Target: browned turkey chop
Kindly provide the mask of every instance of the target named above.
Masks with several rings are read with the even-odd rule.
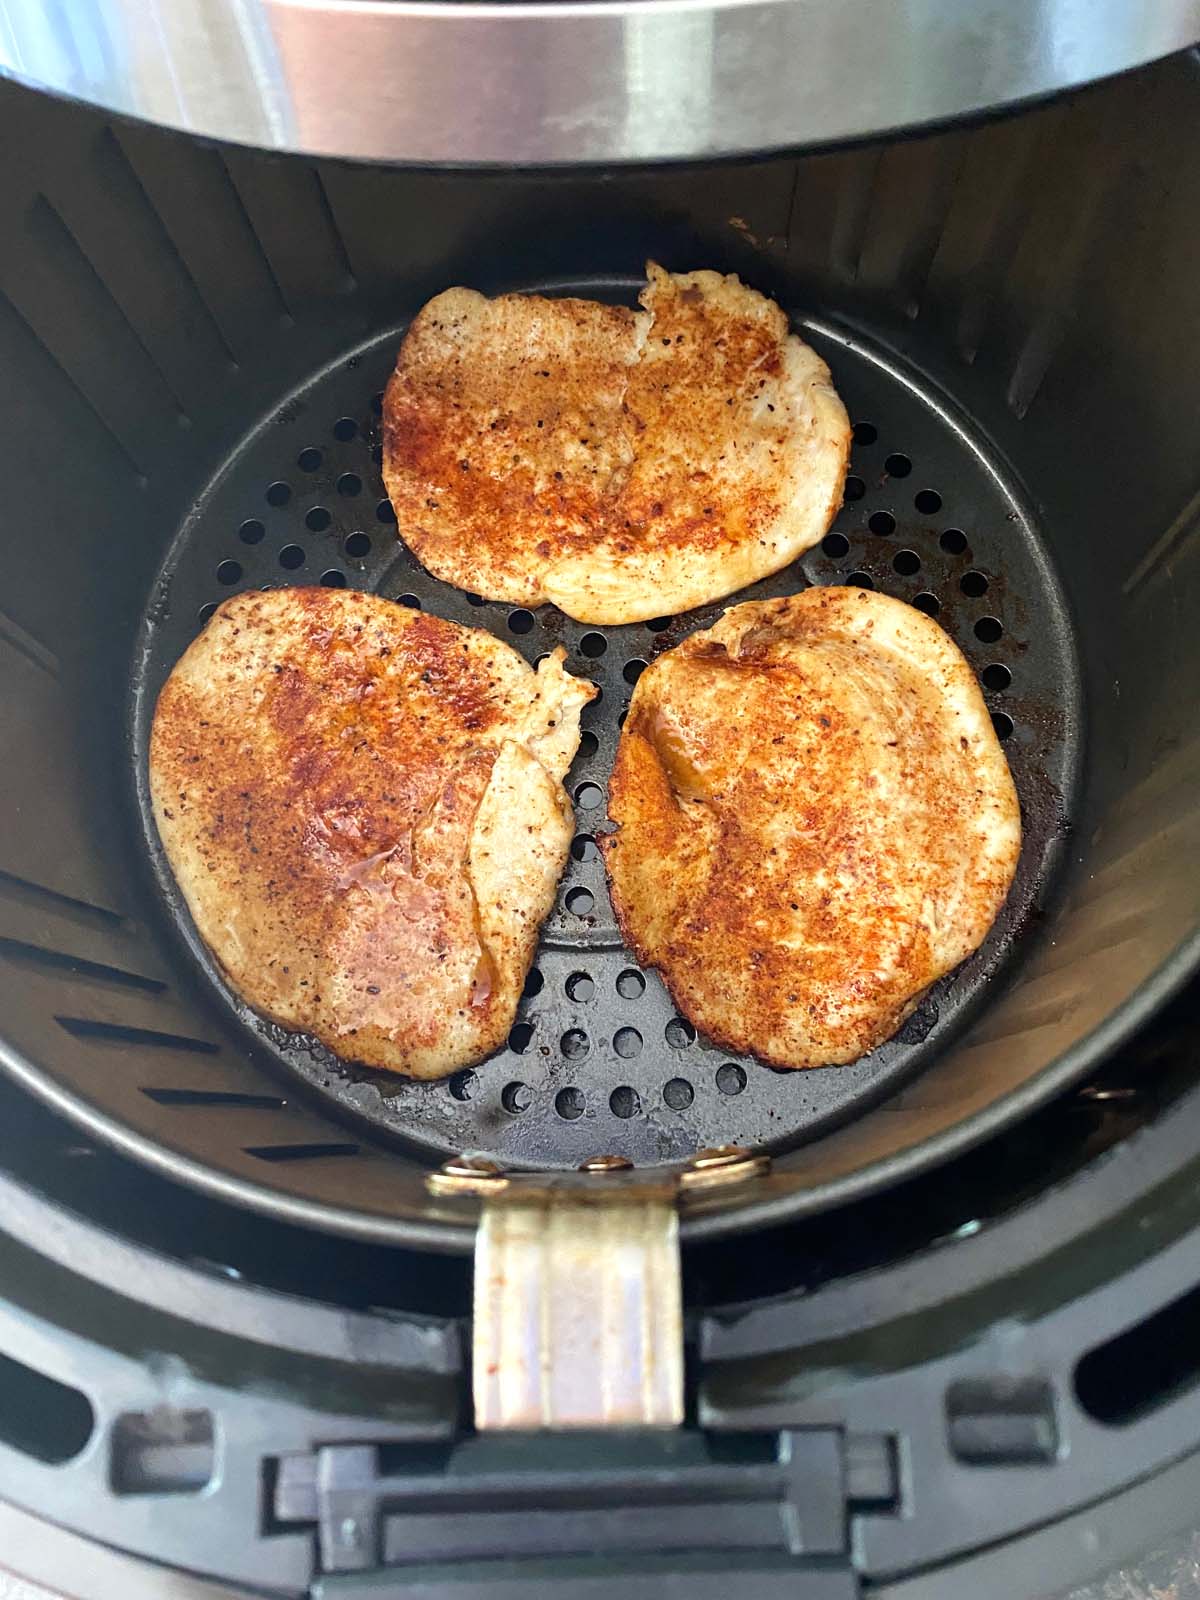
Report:
[[[637,683],[617,753],[608,810],[619,831],[603,842],[618,920],[640,962],[658,967],[681,1012],[716,1043],[781,1067],[814,1067],[852,1061],[893,1035],[930,985],[981,945],[1008,892],[1021,848],[1020,813],[1012,778],[970,667],[940,625],[901,601],[853,587],[830,587],[733,607],[717,624],[658,657]]]
[[[513,649],[489,635],[368,595],[318,587],[241,594],[225,603],[177,664],[160,694],[151,736],[150,779],[157,829],[198,931],[240,996],[264,1017],[314,1035],[341,1056],[415,1077],[438,1077],[487,1056],[504,1042],[567,856],[573,812],[561,782],[579,743],[579,713],[596,689],[564,672],[561,648],[533,671]]]
[[[709,271],[671,275],[651,262],[640,311],[584,300],[508,294],[491,300],[467,288],[448,289],[422,308],[405,337],[383,404],[384,477],[402,538],[436,577],[492,599],[529,605],[550,601],[580,621],[618,624],[679,612],[725,596],[786,565],[821,539],[840,506],[851,430],[824,361],[794,333],[779,305],[732,277]]]

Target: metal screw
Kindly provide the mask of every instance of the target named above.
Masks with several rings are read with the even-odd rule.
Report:
[[[344,1547],[352,1549],[357,1547],[360,1541],[360,1532],[359,1525],[356,1519],[352,1517],[345,1517],[339,1527],[339,1540]]]
[[[426,1184],[431,1193],[441,1196],[494,1193],[506,1186],[509,1180],[498,1164],[483,1156],[460,1155],[449,1159],[438,1171],[427,1175]]]
[[[579,1171],[586,1173],[601,1174],[629,1170],[633,1168],[634,1163],[629,1159],[623,1156],[610,1154],[593,1156],[580,1165]]]
[[[692,1157],[680,1178],[680,1184],[686,1191],[729,1183],[741,1182],[765,1174],[769,1169],[771,1163],[768,1155],[736,1146],[728,1145],[702,1150]]]

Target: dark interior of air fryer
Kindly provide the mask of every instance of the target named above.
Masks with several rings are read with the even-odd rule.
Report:
[[[269,157],[124,124],[5,87],[2,106],[23,157],[2,174],[7,222],[0,254],[0,423],[5,443],[5,574],[0,631],[8,767],[0,844],[0,997],[9,1072],[96,1138],[225,1198],[344,1234],[434,1242],[423,1173],[459,1151],[480,1152],[509,1167],[571,1169],[598,1153],[669,1164],[717,1143],[767,1147],[776,1157],[768,1210],[845,1201],[993,1135],[1111,1060],[1187,974],[1197,908],[1196,587],[1194,415],[1200,360],[1195,141],[1172,145],[1170,128],[1190,126],[1197,64],[1181,58],[1066,100],[982,125],[828,154],[628,172],[442,174]],[[674,270],[719,267],[776,297],[830,366],[855,428],[844,506],[822,544],[745,597],[790,593],[808,584],[865,584],[935,615],[974,666],[1020,793],[1026,843],[1011,898],[982,950],[933,989],[896,1038],[855,1065],[789,1074],[714,1049],[676,1014],[657,975],[638,969],[615,929],[596,841],[606,827],[605,784],[631,689],[646,664],[723,608],[610,629],[482,600],[431,579],[402,545],[380,477],[379,403],[407,318],[448,284],[633,300],[648,255]],[[292,583],[359,588],[498,634],[534,662],[561,642],[571,669],[599,685],[567,783],[576,811],[571,857],[505,1050],[441,1083],[413,1083],[355,1067],[254,1017],[228,989],[194,937],[157,845],[144,796],[147,726],[162,679],[224,597]],[[728,1201],[688,1224],[697,1236],[731,1225]],[[1088,1150],[1087,1128],[1053,1138]]]

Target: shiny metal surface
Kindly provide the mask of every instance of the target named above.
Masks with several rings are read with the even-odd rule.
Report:
[[[590,1194],[559,1187],[486,1203],[475,1246],[473,1389],[476,1427],[481,1431],[661,1426],[680,1426],[684,1408],[682,1297],[677,1217],[670,1191],[607,1189],[608,1173]]]
[[[696,158],[835,142],[948,119],[1073,87],[1165,55],[1200,39],[1200,0],[859,0],[834,6],[824,0],[492,0],[88,0],[50,7],[41,0],[0,0],[0,74],[152,122],[248,145],[334,156],[422,163],[551,164]]]

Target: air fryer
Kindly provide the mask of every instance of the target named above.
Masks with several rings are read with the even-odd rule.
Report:
[[[1199,66],[1190,54],[1013,114],[853,147],[704,164],[444,170],[266,153],[139,124],[6,84],[0,296],[0,421],[7,516],[0,644],[5,761],[0,838],[0,1057],[10,1079],[92,1140],[201,1198],[327,1237],[450,1253],[470,1251],[490,1188],[601,1208],[644,1190],[677,1211],[684,1250],[812,1217],[835,1237],[847,1208],[991,1145],[1115,1060],[1193,974],[1200,949],[1200,760],[1195,735],[1200,656],[1195,410],[1200,358],[1200,278],[1195,269]],[[710,1047],[620,944],[595,843],[605,824],[605,782],[633,682],[654,654],[715,619],[721,607],[614,628],[485,601],[432,580],[403,546],[380,479],[379,400],[408,318],[449,284],[631,301],[649,257],[677,270],[714,266],[776,297],[830,366],[855,428],[844,506],[823,543],[746,598],[828,583],[876,587],[937,617],[974,666],[1019,790],[1026,838],[1014,891],[983,949],[932,990],[895,1039],[850,1067],[783,1074]],[[497,634],[534,661],[557,644],[599,688],[568,783],[577,814],[572,854],[505,1050],[441,1083],[416,1083],[360,1068],[256,1018],[227,987],[197,939],[158,846],[146,799],[146,739],[157,688],[221,600],[244,589],[293,584],[360,588]]]

